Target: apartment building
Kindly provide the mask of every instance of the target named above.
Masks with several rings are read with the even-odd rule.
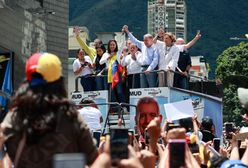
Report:
[[[175,34],[177,38],[184,38],[186,41],[187,33],[187,10],[185,0],[148,0],[148,33],[155,35],[158,30],[162,28],[162,29],[166,29],[166,31],[171,32]]]

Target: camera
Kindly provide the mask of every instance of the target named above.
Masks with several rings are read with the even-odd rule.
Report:
[[[225,127],[226,139],[232,139],[232,134],[231,133],[235,131],[234,128],[233,123],[225,123]]]
[[[128,143],[128,129],[124,129],[120,128],[121,129],[113,128],[111,129],[110,130],[110,136],[111,152],[111,157],[113,160],[118,159],[127,159],[128,157],[128,147],[127,149]]]
[[[178,168],[185,167],[185,159],[186,145],[186,141],[182,139],[172,139],[174,140],[169,140],[169,145],[168,143],[169,149],[169,168]]]
[[[82,65],[80,66],[84,67],[89,65],[89,63],[87,62],[85,62],[80,64]]]

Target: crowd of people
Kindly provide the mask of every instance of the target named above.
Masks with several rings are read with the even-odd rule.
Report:
[[[128,148],[129,152],[129,158],[121,159],[116,163],[112,158],[111,147],[115,147],[111,143],[109,135],[101,141],[99,148],[100,155],[91,167],[112,167],[114,162],[116,167],[146,168],[157,167],[179,168],[184,167],[190,168],[195,167],[228,168],[236,167],[239,168],[244,168],[248,167],[248,137],[247,133],[243,139],[238,139],[238,135],[242,132],[232,124],[232,130],[227,133],[227,122],[224,126],[223,139],[217,137],[215,133],[215,126],[212,119],[207,116],[202,118],[201,122],[198,120],[196,115],[191,118],[180,119],[177,123],[166,121],[161,128],[162,116],[159,109],[158,103],[152,97],[142,97],[137,104],[137,110],[135,118],[136,124],[135,133],[129,133],[129,144]],[[248,108],[248,103],[247,98],[243,96],[240,100],[246,112]],[[248,116],[247,112],[241,117],[248,123]],[[238,95],[243,94],[244,90],[240,90]],[[248,90],[246,90],[245,96],[248,96]],[[122,126],[120,123],[119,125],[120,129]],[[180,147],[180,143],[184,145]]]
[[[127,35],[128,39],[121,44],[117,44],[117,40],[112,40],[108,41],[107,50],[100,39],[96,39],[94,42],[94,47],[89,47],[80,37],[80,29],[75,26],[74,31],[77,39],[81,47],[77,53],[77,58],[73,64],[74,75],[81,76],[81,84],[84,90],[84,91],[101,90],[111,90],[111,101],[124,102],[125,98],[122,95],[128,95],[128,88],[162,87],[168,86],[169,87],[176,87],[186,89],[188,89],[189,72],[191,65],[191,59],[188,50],[191,47],[202,37],[199,31],[193,40],[186,44],[185,43],[184,39],[180,38],[176,39],[175,35],[169,32],[165,32],[162,28],[155,37],[149,34],[145,34],[143,41],[138,40],[132,33],[130,33],[127,24],[122,29],[123,35]]]
[[[162,116],[160,113],[159,106],[155,99],[148,97],[143,97],[138,101],[135,119],[136,124],[135,131],[125,132],[121,120],[115,129],[110,128],[110,134],[102,135],[97,144],[92,136],[92,132],[101,131],[102,116],[96,104],[91,100],[86,100],[82,101],[79,107],[66,98],[67,95],[63,80],[61,62],[57,56],[49,53],[36,53],[29,58],[26,64],[26,79],[21,85],[10,100],[9,111],[0,126],[0,136],[1,158],[0,167],[9,163],[9,167],[28,168],[53,167],[53,163],[54,155],[60,153],[84,153],[86,163],[86,167],[97,168],[107,168],[111,167],[130,168],[148,168],[159,167],[180,168],[184,167],[191,168],[203,167],[240,168],[244,168],[248,167],[248,140],[244,138],[240,141],[238,138],[238,131],[233,127],[228,131],[226,123],[223,141],[215,135],[215,127],[211,118],[205,116],[200,123],[196,116],[179,120],[177,124],[167,121],[161,126]],[[244,121],[248,123],[248,89],[239,89],[238,92],[241,104],[245,111],[243,117]],[[116,43],[111,40],[110,50],[115,52]],[[112,134],[111,130],[115,130],[116,135]],[[112,55],[110,59],[116,55]]]

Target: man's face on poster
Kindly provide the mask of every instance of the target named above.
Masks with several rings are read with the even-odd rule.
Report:
[[[138,107],[138,111],[137,122],[139,130],[142,135],[144,134],[145,130],[150,122],[156,117],[160,116],[161,117],[160,113],[159,112],[158,106],[154,103],[147,103],[145,104],[146,103],[142,104]]]

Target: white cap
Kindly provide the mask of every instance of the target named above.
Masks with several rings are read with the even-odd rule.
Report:
[[[240,101],[242,107],[248,110],[248,89],[242,88],[238,88],[238,97]]]

